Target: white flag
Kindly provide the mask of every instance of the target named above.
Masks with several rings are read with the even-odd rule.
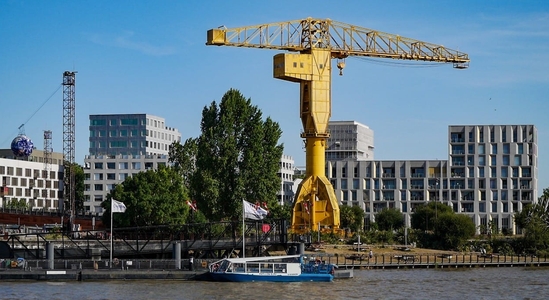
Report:
[[[267,215],[268,211],[263,208],[259,206],[254,205],[244,200],[243,199],[243,204],[244,214],[245,218],[256,220],[262,220]]]
[[[124,203],[116,200],[112,199],[111,205],[111,209],[113,213],[124,213],[126,209],[126,207]]]

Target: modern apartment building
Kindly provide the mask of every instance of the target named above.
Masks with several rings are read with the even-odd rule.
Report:
[[[108,115],[90,115],[89,155],[85,156],[84,165],[85,180],[84,203],[85,211],[102,214],[101,202],[106,200],[107,194],[113,189],[115,185],[122,182],[128,177],[139,172],[158,168],[158,165],[168,163],[169,146],[175,141],[181,142],[181,134],[176,128],[165,126],[165,119],[160,117],[146,114],[110,114]]]
[[[119,154],[117,155],[89,155],[85,157],[84,176],[84,211],[89,212],[103,214],[103,209],[100,204],[106,199],[108,193],[118,184],[122,182],[127,178],[140,172],[155,169],[160,165],[166,165],[168,162],[168,155],[131,155]]]
[[[513,233],[520,233],[520,228],[516,228],[513,217],[515,212],[520,211],[527,203],[537,202],[537,131],[534,125],[468,125],[464,126],[449,126],[448,143],[449,151],[447,160],[399,161],[327,161],[328,174],[339,201],[344,205],[358,205],[366,211],[366,223],[375,222],[375,214],[385,208],[397,208],[404,214],[406,226],[410,226],[410,219],[415,207],[431,201],[451,206],[455,212],[465,214],[471,217],[478,229],[491,225],[502,231]]]
[[[374,135],[372,130],[367,126],[355,121],[330,121],[328,127],[329,128],[330,136],[327,140],[325,153],[326,157],[326,161],[333,161],[356,160],[360,161],[365,160],[374,160]]]
[[[63,208],[62,190],[63,174],[62,158],[64,154],[58,153],[50,153],[51,162],[48,164],[44,164],[44,151],[34,149],[32,155],[23,159],[13,156],[10,149],[1,149],[0,154],[0,193],[1,200],[0,207],[5,207],[13,200],[21,201],[22,200],[26,202],[28,208],[35,210],[42,210],[51,211]]]
[[[177,129],[166,126],[164,118],[146,114],[109,114],[105,115],[90,115],[90,120],[89,155],[116,155],[120,154],[131,155],[167,155],[169,150],[169,145],[175,141],[181,141],[181,134]]]
[[[281,180],[281,190],[277,194],[278,201],[281,205],[285,204],[289,204],[293,203],[294,194],[294,176],[295,168],[294,161],[292,157],[287,155],[283,155],[279,164],[280,168],[278,174]]]

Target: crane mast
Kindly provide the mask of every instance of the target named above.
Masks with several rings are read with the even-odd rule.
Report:
[[[305,139],[306,159],[306,176],[299,186],[295,197],[291,224],[293,233],[307,233],[318,230],[320,226],[338,232],[340,225],[340,216],[339,205],[332,186],[325,173],[325,153],[326,141],[330,135],[328,127],[331,110],[331,60],[355,56],[450,63],[456,68],[463,69],[468,67],[469,59],[467,54],[438,45],[325,19],[308,18],[299,20],[258,25],[229,29],[222,27],[207,31],[207,45],[228,46],[280,50],[289,51],[274,55],[273,64],[273,77],[300,84],[300,116],[303,128],[301,137]],[[341,62],[337,66],[341,71],[345,64]]]

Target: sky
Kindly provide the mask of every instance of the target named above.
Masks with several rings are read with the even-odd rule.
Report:
[[[379,1],[280,1],[145,1],[133,0],[103,1],[52,1],[0,0],[0,148],[9,148],[12,139],[20,133],[20,124],[39,150],[43,148],[43,130],[51,130],[53,150],[63,153],[63,95],[61,85],[63,71],[77,71],[75,94],[76,107],[75,160],[82,165],[89,146],[89,115],[145,113],[165,118],[167,126],[177,128],[182,134],[182,140],[199,136],[202,109],[221,98],[231,88],[237,89],[263,112],[264,117],[270,117],[281,126],[285,154],[292,156],[299,167],[305,165],[305,154],[300,134],[302,127],[299,117],[299,89],[297,84],[272,78],[272,57],[282,51],[260,49],[206,46],[206,30],[223,26],[230,28],[302,19],[309,17],[332,20],[441,45],[467,53],[471,60],[469,69],[453,69],[450,64],[412,65],[403,61],[381,59],[347,58],[343,76],[339,76],[334,64],[332,83],[332,120],[361,122],[374,130],[375,160],[415,160],[448,159],[448,125],[484,125],[533,124],[538,128],[539,166],[538,192],[549,186],[549,117],[549,1],[543,0]]]

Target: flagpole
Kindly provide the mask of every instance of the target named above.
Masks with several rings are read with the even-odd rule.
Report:
[[[242,245],[242,258],[245,258],[245,205],[244,201],[246,200],[243,200],[242,203],[242,240],[243,238]]]
[[[112,268],[113,254],[113,202],[114,202],[111,198],[111,208],[110,215],[111,219],[110,226],[110,255],[109,268]]]

